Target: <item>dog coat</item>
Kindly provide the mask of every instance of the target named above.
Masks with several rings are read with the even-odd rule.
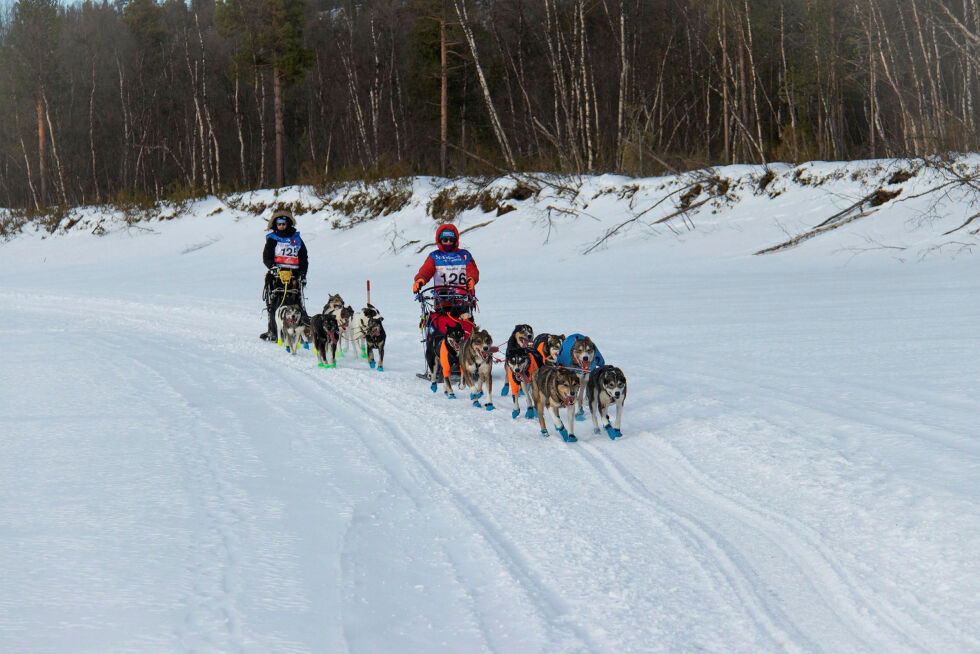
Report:
[[[556,365],[569,368],[575,368],[571,359],[571,354],[573,346],[576,340],[583,340],[585,336],[578,334],[572,334],[566,338],[562,345],[556,361]],[[594,358],[591,363],[589,370],[593,370],[598,367],[604,364],[604,359],[596,346],[594,352]]]

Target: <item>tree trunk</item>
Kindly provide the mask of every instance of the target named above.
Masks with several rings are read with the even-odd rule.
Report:
[[[38,173],[40,188],[40,200],[42,204],[46,206],[47,202],[47,183],[46,154],[47,144],[44,111],[44,106],[42,93],[40,88],[38,88],[35,105],[37,122],[38,158]]]
[[[282,188],[284,179],[283,162],[284,119],[283,118],[283,83],[281,74],[278,68],[273,68],[273,75],[274,103],[274,109],[275,153],[275,188]]]
[[[440,28],[440,176],[444,178],[447,176],[447,151],[448,129],[448,97],[447,93],[448,85],[447,52],[446,29],[446,22],[443,17],[439,22]]]
[[[459,19],[471,53],[490,119],[492,127],[508,169],[512,170],[516,168],[512,151],[491,98],[489,88],[481,66],[472,30],[468,24],[465,4],[465,0],[453,0],[457,15]]]

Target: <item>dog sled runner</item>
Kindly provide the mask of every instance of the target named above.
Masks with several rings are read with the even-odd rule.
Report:
[[[430,381],[432,367],[435,363],[435,353],[445,333],[441,327],[444,322],[455,320],[471,321],[473,313],[477,310],[477,298],[464,286],[434,286],[421,289],[415,296],[420,305],[420,329],[424,360],[423,372],[417,373],[417,377]],[[451,366],[450,382],[456,384],[461,380],[458,364]],[[443,376],[440,367],[436,365],[436,382],[442,382]]]

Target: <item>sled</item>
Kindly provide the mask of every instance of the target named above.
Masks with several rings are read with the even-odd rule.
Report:
[[[420,290],[415,296],[420,305],[420,328],[423,351],[423,372],[417,373],[417,377],[430,382],[429,365],[429,353],[434,344],[434,340],[441,334],[433,326],[433,322],[439,315],[449,315],[455,317],[469,316],[470,321],[477,308],[477,298],[464,286],[432,286]],[[460,380],[459,366],[453,366],[450,376],[450,383],[457,384]],[[441,371],[437,370],[437,382],[441,382],[443,378]]]

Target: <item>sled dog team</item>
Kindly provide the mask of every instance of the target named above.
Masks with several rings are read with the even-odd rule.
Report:
[[[360,351],[362,357],[367,359],[371,368],[383,371],[384,353],[386,334],[382,324],[384,319],[376,308],[369,303],[356,314],[351,306],[346,305],[339,294],[331,294],[321,312],[311,316],[308,322],[303,319],[301,306],[293,304],[284,304],[275,310],[275,320],[277,335],[277,343],[292,354],[296,354],[300,346],[308,347],[311,342],[321,368],[335,368],[338,351],[342,357],[346,351]]]
[[[500,395],[510,394],[513,404],[512,419],[521,415],[519,396],[525,396],[525,419],[538,418],[541,436],[549,436],[544,414],[551,416],[554,428],[566,442],[576,442],[575,421],[584,421],[584,406],[589,405],[595,435],[601,432],[599,422],[611,440],[622,436],[621,423],[627,392],[627,379],[620,368],[606,363],[590,337],[579,334],[570,335],[543,333],[536,336],[530,324],[517,324],[506,343],[504,363],[507,379]],[[338,294],[332,294],[321,312],[312,316],[309,325],[304,324],[300,310],[296,305],[284,305],[277,310],[278,343],[295,355],[300,345],[312,343],[320,367],[335,368],[338,348],[343,342],[343,351],[360,351],[372,368],[382,371],[386,336],[379,311],[371,303],[355,314]],[[428,358],[430,388],[435,393],[441,380],[446,398],[456,398],[452,384],[453,370],[460,370],[460,388],[468,388],[473,406],[493,410],[492,396],[494,356],[498,351],[489,332],[474,325],[468,338],[462,326],[453,323],[434,346],[436,356]],[[615,425],[609,415],[614,404],[616,408]],[[492,399],[484,404],[479,401],[484,397]],[[565,411],[564,421],[559,412],[563,407]]]

